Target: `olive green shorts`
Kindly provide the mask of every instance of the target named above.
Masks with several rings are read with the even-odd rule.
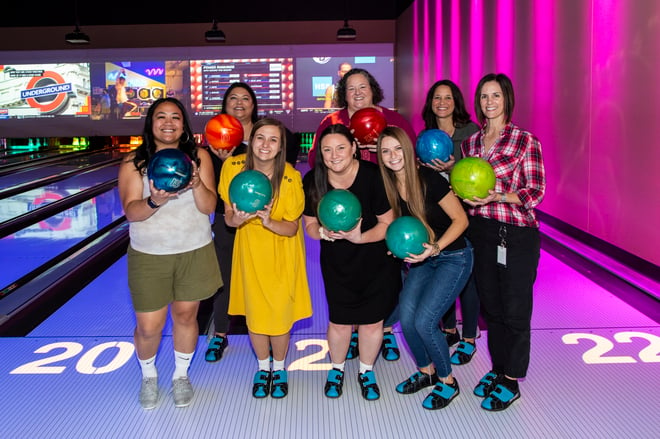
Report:
[[[183,253],[168,255],[154,255],[138,252],[129,246],[127,254],[128,268],[128,282],[133,305],[136,312],[149,312],[161,309],[174,301],[198,301],[211,297],[223,284],[213,242],[201,248]]]

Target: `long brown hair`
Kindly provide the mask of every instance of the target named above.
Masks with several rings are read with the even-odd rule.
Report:
[[[400,203],[401,198],[397,188],[397,184],[398,178],[394,171],[385,166],[383,161],[381,144],[383,139],[387,137],[393,138],[401,145],[404,159],[404,173],[406,186],[407,204],[408,209],[412,215],[421,221],[429,234],[432,243],[436,240],[435,235],[427,220],[425,205],[426,183],[419,177],[418,166],[416,160],[412,142],[407,134],[403,129],[396,126],[388,126],[381,133],[377,141],[377,153],[378,163],[389,203],[393,210],[395,217],[400,217],[402,213],[402,209]]]
[[[270,180],[273,188],[273,198],[277,199],[286,164],[286,131],[283,123],[278,120],[271,118],[261,118],[253,126],[246,151],[246,160],[244,170],[255,169],[254,156],[252,145],[255,134],[258,129],[264,126],[276,126],[279,130],[281,147],[280,150],[275,157],[273,173]]]

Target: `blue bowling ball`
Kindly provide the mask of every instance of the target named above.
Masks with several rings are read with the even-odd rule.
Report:
[[[429,164],[435,159],[447,162],[453,152],[453,142],[450,136],[445,132],[439,129],[428,129],[421,132],[418,137],[416,143],[416,152],[419,159],[425,164]]]
[[[244,170],[235,176],[230,183],[229,190],[229,195],[231,203],[235,203],[238,210],[249,213],[254,213],[264,208],[271,200],[273,195],[273,191],[271,183],[267,176],[261,172],[256,170]]]
[[[149,162],[147,169],[147,177],[154,182],[154,186],[158,189],[170,192],[177,192],[185,188],[190,182],[193,170],[192,161],[185,153],[178,149],[174,148],[169,148],[160,150],[154,154]]]
[[[386,244],[391,253],[397,257],[403,259],[411,254],[416,255],[422,253],[425,249],[422,243],[428,243],[429,239],[429,234],[423,223],[415,217],[411,216],[402,216],[395,219],[388,227],[386,233]]]
[[[335,232],[342,231],[349,231],[356,227],[362,215],[361,204],[358,198],[350,191],[343,189],[335,189],[327,192],[320,201],[317,210],[317,215],[322,226],[327,230]]]

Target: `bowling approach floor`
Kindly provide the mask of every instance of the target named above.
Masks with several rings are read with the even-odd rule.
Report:
[[[126,261],[124,256],[25,337],[0,338],[0,397],[3,403],[0,438],[313,438],[478,438],[656,438],[660,429],[660,393],[657,382],[660,375],[660,323],[635,308],[590,275],[586,276],[552,252],[543,249],[536,285],[532,330],[532,351],[528,377],[521,384],[522,398],[504,412],[490,413],[481,409],[471,389],[489,368],[485,329],[477,342],[478,351],[471,363],[453,369],[462,391],[447,409],[429,412],[420,405],[427,392],[405,396],[397,394],[393,388],[416,369],[398,326],[394,328],[403,353],[401,359],[392,363],[379,358],[375,368],[382,395],[379,401],[367,402],[361,397],[357,381],[358,360],[348,360],[343,397],[332,401],[322,394],[329,361],[325,339],[327,313],[318,263],[318,243],[307,239],[308,271],[314,309],[313,317],[295,324],[288,359],[290,391],[286,399],[256,399],[251,396],[252,378],[257,366],[246,334],[231,335],[229,347],[220,363],[204,362],[207,336],[201,335],[190,373],[196,396],[189,407],[176,409],[172,403],[170,379],[173,369],[171,325],[168,321],[158,360],[161,394],[156,409],[144,412],[136,401],[141,377],[132,344],[134,322],[126,280]]]

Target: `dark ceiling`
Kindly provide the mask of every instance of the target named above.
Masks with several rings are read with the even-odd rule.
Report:
[[[230,22],[316,21],[321,20],[384,20],[395,19],[412,4],[414,0],[338,0],[321,2],[317,0],[299,0],[279,1],[275,0],[189,1],[160,1],[124,0],[105,2],[97,2],[93,0],[76,0],[66,0],[59,2],[31,1],[19,0],[6,5],[0,13],[0,27],[76,26],[76,9],[80,27],[99,25],[128,25],[151,24],[196,23],[211,23],[215,18],[219,23]]]

